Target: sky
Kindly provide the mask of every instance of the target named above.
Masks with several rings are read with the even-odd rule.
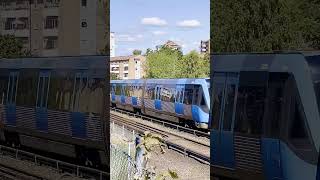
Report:
[[[110,30],[115,33],[116,45],[115,50],[116,56],[127,55],[131,55],[134,49],[139,49],[144,53],[147,48],[155,49],[155,46],[164,44],[167,40],[171,40],[182,46],[183,53],[185,54],[193,50],[199,51],[200,43],[201,40],[208,40],[210,36],[210,0],[111,0],[110,9]]]

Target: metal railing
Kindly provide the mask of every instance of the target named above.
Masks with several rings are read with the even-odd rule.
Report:
[[[20,160],[28,160],[28,161],[33,163],[36,165],[45,167],[49,167],[59,173],[66,173],[71,174],[78,177],[86,178],[90,178],[94,177],[96,179],[108,179],[109,175],[107,172],[106,172],[91,168],[77,165],[46,157],[32,153],[1,145],[0,146],[0,155],[4,156],[8,156],[15,159]]]

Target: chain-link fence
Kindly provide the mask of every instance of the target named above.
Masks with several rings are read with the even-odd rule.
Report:
[[[135,156],[135,132],[126,129],[113,123],[111,123],[111,148],[110,152],[111,158],[111,179],[114,180],[131,180],[135,177],[134,176],[137,171],[134,158]]]
[[[137,170],[136,171],[136,166],[133,159],[126,153],[120,149],[115,146],[116,145],[111,145],[111,152],[110,150],[111,156],[111,179],[114,180],[132,180]]]

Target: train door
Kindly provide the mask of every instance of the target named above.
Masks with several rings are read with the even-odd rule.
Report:
[[[155,99],[154,103],[155,109],[160,110],[162,110],[161,99],[161,97],[162,85],[157,85],[155,88]]]
[[[48,114],[47,109],[48,99],[50,80],[50,75],[51,75],[50,71],[40,71],[39,76],[37,90],[36,110],[36,126],[37,130],[48,132]]]
[[[10,71],[8,82],[8,88],[6,98],[6,114],[7,118],[6,119],[6,123],[7,125],[16,126],[16,101],[18,82],[19,72],[15,71],[11,72]]]
[[[235,116],[236,101],[238,85],[238,75],[236,74],[215,73],[213,80],[213,108],[212,112],[213,124],[213,129],[211,133],[211,158],[212,164],[229,168],[234,168],[235,164],[234,155],[233,128]]]
[[[73,91],[72,102],[72,119],[71,123],[72,131],[72,135],[73,137],[84,138],[86,137],[86,127],[85,112],[82,111],[86,108],[82,108],[83,104],[81,104],[81,99],[86,98],[85,89],[88,88],[88,78],[87,74],[83,72],[80,72],[75,74],[75,78]]]
[[[175,101],[175,110],[176,114],[180,115],[184,115],[184,105],[183,107],[184,92],[185,86],[183,85],[178,85],[176,86]]]

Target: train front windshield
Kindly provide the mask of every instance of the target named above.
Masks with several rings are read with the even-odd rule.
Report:
[[[320,55],[316,56],[307,56],[306,59],[311,71],[311,75],[314,86],[314,88],[317,100],[318,108],[320,112]]]

